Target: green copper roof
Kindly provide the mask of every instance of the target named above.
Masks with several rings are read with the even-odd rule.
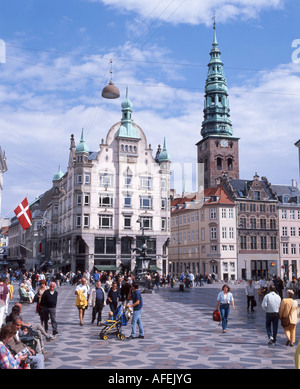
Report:
[[[126,97],[124,101],[123,101],[121,105],[122,109],[122,114],[121,125],[117,133],[117,137],[136,139],[140,139],[137,129],[133,124],[132,119],[132,108],[133,106],[131,101],[129,100],[128,95],[128,88],[126,88]]]
[[[80,142],[76,147],[76,148],[75,152],[78,153],[89,153],[89,148],[86,143],[84,139],[84,133],[82,128],[81,138]]]
[[[218,45],[215,27],[214,26],[212,48],[210,52],[210,60],[208,66],[208,71],[205,88],[204,120],[202,123],[202,127],[201,134],[204,138],[210,135],[230,136],[233,134],[232,125],[230,118],[230,114],[228,92],[226,81],[223,70],[223,64],[220,55],[221,53],[218,47]]]
[[[60,165],[58,171],[53,177],[53,181],[60,180],[63,176],[64,174],[61,169],[61,167]]]
[[[171,157],[167,150],[166,145],[166,138],[164,138],[164,144],[162,152],[159,154],[158,159],[159,162],[169,161],[169,162],[171,161]]]

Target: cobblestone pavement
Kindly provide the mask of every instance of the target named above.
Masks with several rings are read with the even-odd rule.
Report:
[[[79,323],[78,312],[75,306],[75,287],[64,285],[57,289],[59,294],[57,310],[58,334],[57,339],[46,343],[46,369],[116,369],[184,369],[295,369],[294,362],[295,347],[285,347],[286,339],[280,324],[276,346],[268,346],[265,328],[265,315],[258,303],[255,312],[248,313],[246,307],[245,285],[232,285],[236,309],[230,311],[228,330],[223,335],[220,325],[212,320],[212,313],[216,305],[216,297],[222,286],[221,282],[215,284],[187,289],[183,292],[179,292],[178,287],[154,289],[153,293],[142,293],[144,304],[142,316],[145,333],[145,339],[121,340],[114,336],[102,341],[99,337],[101,327],[91,324],[91,308],[87,310],[83,327]],[[35,304],[24,304],[22,313],[23,321],[39,323],[39,318],[35,311]],[[122,328],[125,335],[130,336],[131,323]],[[103,317],[107,318],[109,307],[103,309]],[[300,328],[297,328],[297,342],[300,337]],[[19,300],[14,298],[13,304]]]

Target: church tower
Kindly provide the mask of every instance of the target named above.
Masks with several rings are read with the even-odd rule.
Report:
[[[214,23],[212,48],[210,52],[210,60],[208,66],[208,71],[205,88],[204,113],[204,117],[201,130],[202,139],[197,144],[197,153],[198,163],[203,164],[204,182],[204,188],[214,187],[217,186],[218,178],[226,174],[228,178],[239,179],[239,161],[238,142],[239,138],[234,137],[230,115],[228,92],[226,81],[223,70],[223,64],[220,55],[221,53],[218,47],[215,24]],[[201,177],[199,177],[199,182],[202,182]]]

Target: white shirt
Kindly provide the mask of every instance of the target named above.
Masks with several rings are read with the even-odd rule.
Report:
[[[255,285],[254,287],[253,282],[250,286],[250,284],[247,284],[245,289],[246,295],[250,296],[254,296],[255,292]]]
[[[281,299],[279,295],[278,295],[274,292],[269,292],[264,298],[262,302],[262,309],[267,313],[279,313],[280,306],[281,302]]]
[[[75,291],[83,291],[83,292],[85,296],[87,300],[88,298],[89,293],[90,295],[90,287],[86,284],[87,285],[79,284],[78,284],[75,289]]]

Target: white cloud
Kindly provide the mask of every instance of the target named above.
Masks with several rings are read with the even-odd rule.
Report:
[[[122,12],[135,12],[146,20],[161,20],[176,24],[179,23],[186,23],[195,25],[200,23],[210,25],[213,12],[215,12],[217,17],[217,21],[222,23],[234,19],[246,19],[255,18],[263,11],[271,9],[280,9],[284,6],[285,0],[195,0],[164,0],[160,1],[154,0],[129,0],[125,1],[119,0],[89,0],[87,1],[98,2]]]

